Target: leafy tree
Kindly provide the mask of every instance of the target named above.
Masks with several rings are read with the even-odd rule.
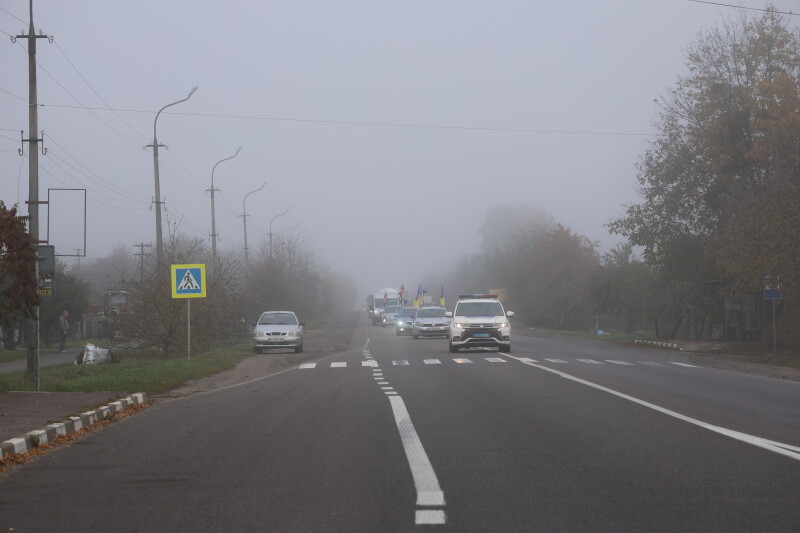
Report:
[[[587,327],[591,310],[587,297],[590,282],[599,263],[594,244],[584,236],[574,233],[568,228],[559,224],[540,241],[533,254],[522,258],[521,264],[525,273],[524,282],[523,299],[518,307],[531,323],[545,325],[558,328],[581,329]]]
[[[17,214],[16,205],[9,210],[0,199],[0,325],[3,329],[3,342],[6,349],[15,349],[17,342],[13,334],[23,318],[34,318],[34,308],[40,301],[34,267],[35,261],[35,251],[32,247],[33,242],[24,222]]]
[[[795,230],[800,222],[800,100],[800,32],[790,30],[781,15],[769,10],[758,18],[740,17],[701,34],[688,53],[689,74],[680,78],[667,98],[659,100],[658,135],[639,163],[637,179],[642,202],[628,207],[625,215],[610,222],[611,231],[628,237],[633,244],[644,246],[644,258],[657,268],[664,282],[687,287],[684,310],[699,308],[710,314],[707,291],[698,288],[722,278],[734,295],[751,295],[760,288],[763,272],[781,272],[788,305],[795,304],[800,271],[796,260],[800,247]]]

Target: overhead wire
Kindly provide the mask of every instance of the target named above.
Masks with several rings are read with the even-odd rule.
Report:
[[[85,84],[100,101],[108,107],[111,107],[106,101],[93,87],[77,68],[60,46],[59,41],[53,40],[56,47],[73,69]],[[112,111],[116,117],[132,131],[146,140],[148,139],[148,137],[133,127],[116,112]]]
[[[769,12],[793,16],[800,16],[800,13],[796,13],[791,11],[781,11],[774,9],[749,7],[709,1],[703,0],[689,0],[690,2],[713,5],[724,7],[736,8],[736,9],[757,11],[762,12]]]
[[[345,121],[265,116],[178,112],[174,111],[163,113],[178,116],[186,116],[212,118],[224,118],[248,120],[338,125],[403,128],[454,130],[521,133],[576,135],[639,137],[655,137],[656,133],[607,131],[523,128],[448,125],[403,123],[359,121]],[[112,109],[95,107],[91,108],[56,104],[47,104],[41,103],[39,106],[72,109],[84,109],[98,111],[112,111]],[[154,113],[148,110],[126,109],[114,108],[113,111],[139,113]]]
[[[147,198],[147,196],[135,194],[125,190],[109,182],[88,168],[69,152],[50,135],[48,135],[48,141],[51,142],[93,177],[90,176],[86,173],[70,165],[69,166],[89,179],[124,197],[128,197],[133,201],[139,201],[143,198]]]

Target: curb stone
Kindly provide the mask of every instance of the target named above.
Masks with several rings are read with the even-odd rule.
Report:
[[[679,344],[675,343],[656,341],[652,341],[637,339],[632,342],[639,344],[643,344],[663,348],[673,349],[677,350],[684,351],[683,347]]]
[[[131,406],[141,405],[147,401],[147,393],[137,393],[100,407],[92,411],[86,411],[77,416],[72,416],[60,423],[49,424],[45,428],[31,431],[20,437],[10,439],[0,443],[0,458],[12,454],[24,453],[30,451],[39,445],[49,442],[57,435],[64,435],[69,434],[88,426],[99,420],[104,419]]]

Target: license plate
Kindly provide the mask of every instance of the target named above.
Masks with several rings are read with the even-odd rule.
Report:
[[[284,339],[277,337],[275,338],[270,338],[269,337],[268,342],[275,343],[280,342]]]
[[[477,333],[473,334],[473,337],[477,337],[484,338],[490,337],[490,334],[488,333]]]

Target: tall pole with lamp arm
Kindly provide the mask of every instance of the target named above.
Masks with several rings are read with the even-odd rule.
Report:
[[[156,205],[156,251],[157,261],[160,265],[163,259],[162,232],[162,225],[161,214],[162,210],[161,206],[159,170],[158,155],[158,148],[165,145],[159,145],[157,138],[157,121],[160,114],[167,108],[186,101],[191,97],[198,87],[194,86],[186,97],[163,107],[158,111],[154,120],[154,133],[153,144],[145,146],[145,148],[152,146],[153,150],[154,162],[155,192],[155,197],[154,202]]]
[[[235,157],[240,153],[242,147],[240,146],[232,156],[219,160],[212,169],[211,178],[210,199],[211,197],[211,218],[212,226],[211,230],[212,248],[212,258],[215,264],[217,259],[216,242],[217,236],[215,222],[215,206],[214,195],[215,191],[214,182],[214,171],[219,164]]]

